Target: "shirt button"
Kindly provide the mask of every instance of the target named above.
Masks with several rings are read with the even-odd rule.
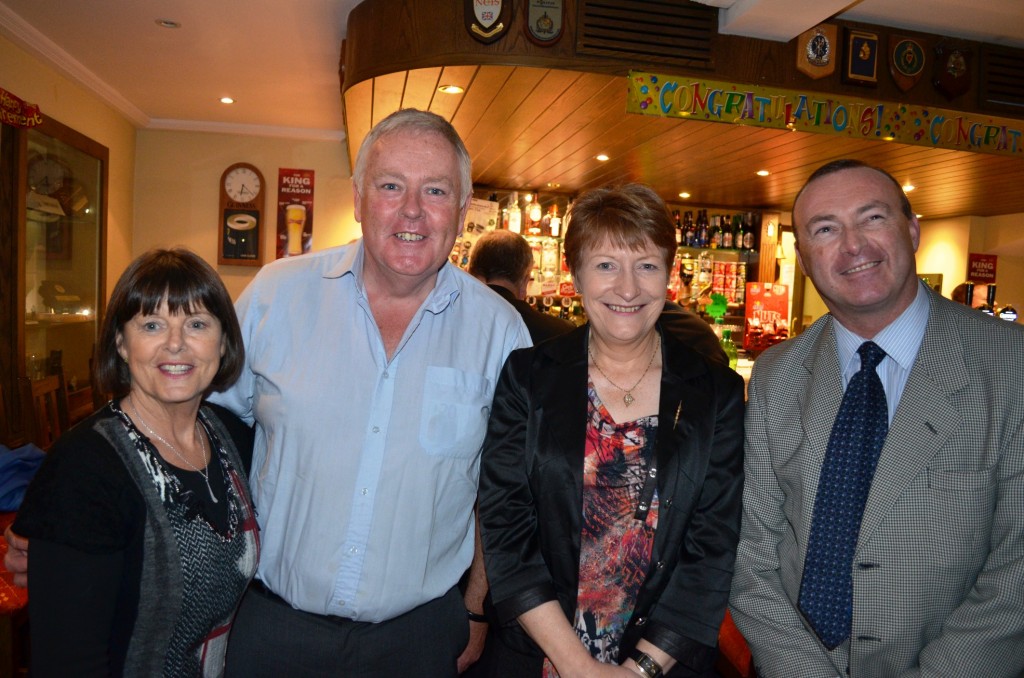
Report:
[[[639,617],[636,622],[636,626],[640,627],[645,625],[647,621],[646,617]]]
[[[665,566],[665,562],[663,561],[658,561],[656,564],[656,568],[660,570],[664,568]]]
[[[361,493],[364,497],[365,496],[368,494],[368,489],[366,488],[362,488]]]
[[[386,379],[390,378],[389,377],[389,372],[387,371],[386,370],[383,374],[383,378]]]
[[[354,554],[358,553],[358,548],[356,547],[351,547],[350,549],[350,553]]]
[[[375,433],[379,433],[380,430],[378,426],[374,426],[372,429],[372,432]]]

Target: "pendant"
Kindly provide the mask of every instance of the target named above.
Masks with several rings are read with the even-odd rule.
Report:
[[[626,392],[625,397],[624,395],[623,400],[624,402],[627,407],[631,405],[634,401],[634,399],[629,392]]]

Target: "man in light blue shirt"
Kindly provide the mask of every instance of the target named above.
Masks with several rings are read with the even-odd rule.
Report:
[[[228,649],[228,673],[236,675],[454,676],[478,655],[485,627],[468,621],[467,610],[479,614],[486,585],[474,546],[474,514],[480,453],[495,383],[507,354],[531,343],[526,328],[512,306],[446,261],[471,198],[470,159],[455,130],[438,115],[405,109],[379,123],[360,146],[353,179],[356,219],[362,223],[363,239],[355,244],[274,262],[259,273],[236,304],[247,350],[247,366],[237,385],[214,398],[256,426],[256,443],[250,480],[262,535],[258,580],[243,600]],[[465,599],[456,585],[473,562]]]

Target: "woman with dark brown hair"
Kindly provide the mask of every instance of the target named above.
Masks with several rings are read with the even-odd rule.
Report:
[[[245,361],[242,338],[229,295],[214,270],[191,251],[151,250],[134,261],[117,282],[106,313],[97,350],[97,375],[100,386],[115,398],[58,440],[30,486],[13,530],[31,540],[31,659],[33,676],[221,676],[227,637],[237,604],[255,571],[258,558],[258,537],[246,476],[252,445],[251,429],[225,409],[203,402],[206,395],[234,383]]]
[[[488,648],[488,674],[509,677],[712,676],[718,632],[727,603],[738,536],[742,485],[743,381],[734,371],[702,357],[658,325],[676,245],[672,220],[662,200],[648,187],[635,184],[586,192],[573,203],[568,216],[564,254],[588,316],[588,324],[568,334],[510,355],[497,386],[483,452],[479,508],[486,567],[495,611],[500,621],[497,646]]]

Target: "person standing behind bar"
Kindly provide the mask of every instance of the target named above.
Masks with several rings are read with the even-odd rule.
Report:
[[[744,517],[731,601],[735,622],[749,642],[759,675],[770,678],[933,676],[950,677],[1019,677],[1024,669],[1024,421],[1024,328],[992,319],[937,295],[917,279],[914,255],[921,229],[899,184],[886,172],[849,159],[818,168],[797,196],[793,210],[798,260],[831,311],[798,336],[766,351],[754,364],[747,412]]]
[[[575,325],[569,321],[538,311],[524,301],[530,274],[534,261],[531,247],[521,235],[505,230],[495,230],[483,234],[474,245],[468,269],[469,273],[485,283],[518,311],[523,319],[535,344],[574,329]]]
[[[373,128],[359,148],[353,178],[355,217],[363,226],[361,242],[279,261],[261,269],[237,303],[248,360],[239,382],[218,400],[255,425],[256,437],[251,481],[263,543],[258,581],[244,597],[229,644],[227,670],[233,676],[453,676],[479,654],[487,625],[469,621],[467,610],[479,615],[486,584],[482,569],[474,569],[464,602],[456,586],[474,559],[474,510],[481,448],[497,376],[508,353],[531,342],[516,310],[446,261],[472,197],[470,157],[453,126],[435,114],[406,108],[387,117]]]

